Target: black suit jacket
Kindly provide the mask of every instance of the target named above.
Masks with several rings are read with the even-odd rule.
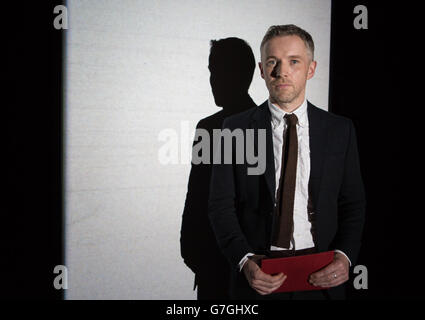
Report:
[[[272,215],[275,201],[275,173],[270,113],[267,101],[258,107],[228,118],[224,121],[223,128],[233,129],[266,129],[266,169],[263,175],[247,175],[248,163],[236,164],[213,164],[210,189],[209,208],[209,217],[219,246],[230,263],[232,278],[231,288],[233,297],[242,297],[241,292],[253,291],[248,285],[244,275],[238,271],[238,263],[249,251],[258,254],[267,254],[271,243],[271,231],[275,222]],[[312,225],[315,245],[319,252],[335,249],[342,250],[355,265],[361,242],[361,236],[364,222],[365,198],[358,157],[357,146],[354,126],[350,120],[319,109],[308,102],[307,112],[309,121],[310,153],[311,168],[309,186],[314,209]],[[256,138],[254,149],[258,151]],[[233,154],[236,149],[233,144]]]

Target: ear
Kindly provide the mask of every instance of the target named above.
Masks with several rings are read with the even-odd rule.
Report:
[[[260,61],[258,64],[260,71],[261,76],[264,80],[265,77],[264,76],[264,71],[262,65],[262,64]]]
[[[317,62],[315,61],[311,61],[308,68],[307,79],[308,80],[312,78],[314,76],[316,67],[317,66]]]

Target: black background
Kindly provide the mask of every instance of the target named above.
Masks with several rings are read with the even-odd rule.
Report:
[[[7,187],[4,193],[6,206],[2,214],[4,218],[2,224],[6,257],[2,261],[2,298],[13,299],[62,299],[63,292],[53,288],[54,266],[63,264],[62,171],[62,52],[62,37],[66,31],[56,30],[53,26],[54,13],[52,9],[62,1],[14,1],[2,7],[2,16],[6,24],[7,45],[6,76],[6,115],[3,120],[7,127],[6,139],[8,147],[6,154],[6,165]]]
[[[397,44],[403,35],[394,18],[394,7],[374,1],[332,1],[332,22],[329,111],[352,118],[356,126],[363,178],[367,195],[367,215],[362,248],[358,263],[367,266],[369,273],[369,290],[354,290],[351,277],[348,295],[352,299],[401,298],[417,298],[423,295],[420,257],[422,224],[412,205],[416,199],[407,193],[403,173],[406,166],[400,156],[407,148],[402,142],[402,94],[398,84],[402,80],[399,73],[401,59]],[[62,173],[63,155],[63,75],[62,71],[64,30],[56,30],[53,26],[53,8],[62,1],[35,1],[10,5],[3,10],[7,36],[6,81],[6,112],[3,121],[7,128],[6,177],[2,230],[5,257],[2,261],[2,299],[63,299],[63,291],[53,289],[53,267],[64,263],[63,251],[63,178]],[[354,7],[360,3],[368,7],[368,30],[357,30],[353,27]]]
[[[368,267],[369,290],[356,290],[349,284],[348,296],[352,299],[399,298],[410,298],[424,295],[421,287],[424,282],[421,276],[421,263],[420,250],[422,246],[420,213],[414,210],[414,199],[412,194],[407,191],[408,185],[406,180],[407,166],[413,166],[414,149],[410,149],[402,139],[406,137],[405,129],[407,124],[408,107],[402,99],[406,93],[401,86],[406,80],[400,72],[405,63],[405,48],[408,44],[401,6],[396,7],[377,1],[332,1],[330,85],[329,111],[346,116],[353,120],[356,127],[363,180],[365,185],[367,202],[366,219],[362,247],[357,263]],[[366,5],[368,10],[368,30],[353,28],[353,8],[359,4]],[[401,158],[403,152],[408,158]]]

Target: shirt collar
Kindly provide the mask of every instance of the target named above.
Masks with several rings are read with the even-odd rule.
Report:
[[[282,121],[283,121],[284,117],[287,113],[276,105],[272,103],[271,102],[269,97],[268,102],[268,106],[271,113],[271,119],[274,127],[275,127],[279,126]],[[308,100],[304,99],[303,103],[292,112],[292,113],[296,115],[298,119],[298,125],[301,127],[308,127],[307,106],[307,101]]]

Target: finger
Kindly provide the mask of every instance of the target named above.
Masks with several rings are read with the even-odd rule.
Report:
[[[343,271],[339,271],[335,269],[334,270],[330,270],[328,273],[324,273],[317,275],[312,275],[311,277],[311,281],[314,283],[319,283],[332,281],[335,277],[335,275],[344,276]]]
[[[314,282],[309,282],[313,285],[318,287],[322,287],[326,288],[333,287],[337,286],[345,282],[349,279],[348,275],[346,275],[342,274],[336,278],[335,277],[331,277],[326,279]]]
[[[270,275],[265,273],[260,269],[258,269],[252,278],[252,279],[259,280],[269,283],[272,285],[276,284],[277,282],[281,281],[284,276],[283,272],[276,275]]]
[[[279,284],[280,283],[274,283],[266,282],[261,280],[255,279],[256,280],[252,280],[252,286],[254,286],[260,288],[264,290],[268,290],[272,288],[273,288]]]
[[[281,279],[284,275],[282,272],[276,275],[272,275],[265,273],[260,269],[257,269],[254,277],[257,279],[268,282],[272,283],[278,281],[282,280]]]
[[[282,276],[282,277],[271,282],[262,280],[260,279],[253,279],[252,282],[253,286],[260,287],[263,289],[271,289],[280,287],[285,280],[287,276],[285,275]]]
[[[333,261],[332,263],[327,266],[324,268],[320,270],[315,272],[316,273],[311,274],[311,276],[313,279],[316,278],[320,278],[325,277],[325,276],[336,272],[338,268],[337,267]]]
[[[344,283],[347,280],[343,280],[339,279],[341,280],[334,281],[323,283],[315,284],[314,286],[322,288],[330,288],[338,286]]]
[[[319,282],[326,281],[331,278],[335,276],[335,274],[339,275],[339,276],[343,277],[348,274],[348,270],[343,264],[336,262],[334,262],[329,265],[323,269],[316,272],[310,275],[310,280],[313,282]]]
[[[270,294],[268,290],[261,290],[263,289],[253,287],[253,288],[257,293],[261,295],[265,295]]]
[[[257,282],[252,284],[252,286],[255,290],[261,294],[269,294],[274,292],[275,291],[283,284],[287,277],[285,276],[280,282],[273,286],[265,286],[262,284]]]
[[[252,288],[257,291],[259,293],[263,295],[267,295],[272,293],[275,290],[271,289],[266,289],[255,287]]]
[[[279,286],[284,282],[287,277],[286,275],[283,275],[282,278],[272,282],[266,281],[259,279],[252,279],[252,284],[256,286],[260,286],[264,288],[273,288],[277,286]]]
[[[311,282],[313,285],[320,286],[326,286],[333,285],[340,282],[340,281],[344,281],[348,280],[348,274],[342,272],[338,274],[336,273],[332,273],[312,280]]]
[[[328,282],[334,280],[334,278],[339,277],[345,277],[345,275],[348,275],[348,271],[343,268],[337,268],[333,266],[330,267],[317,272],[310,275],[310,282],[319,283],[324,282]]]
[[[254,290],[261,295],[266,295],[269,293],[266,291],[262,290],[258,288],[253,287]]]

